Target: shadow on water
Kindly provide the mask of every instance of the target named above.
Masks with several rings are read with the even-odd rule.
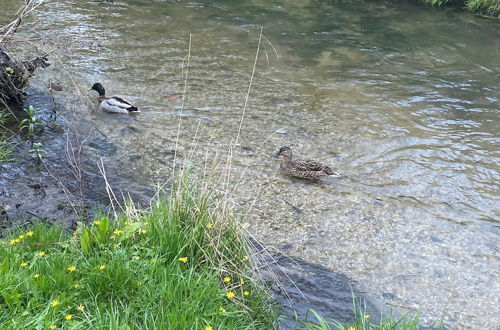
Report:
[[[346,275],[330,271],[297,259],[292,259],[280,253],[260,257],[263,262],[270,267],[261,269],[260,273],[265,280],[276,282],[280,285],[273,284],[272,288],[276,301],[282,305],[284,314],[280,319],[280,324],[283,329],[292,329],[299,328],[303,325],[301,321],[315,322],[314,318],[307,312],[311,309],[319,313],[322,317],[344,323],[351,321],[353,317],[353,294],[359,298],[363,298],[363,294],[357,290],[354,284]],[[366,306],[367,313],[374,315],[379,315],[377,307],[367,301]]]
[[[365,313],[370,315],[372,322],[379,322],[381,315],[388,316],[398,319],[402,316],[396,310],[392,310],[370,297],[358,287],[354,281],[344,274],[335,272],[297,258],[293,259],[281,252],[274,252],[264,251],[261,245],[252,240],[253,247],[259,251],[257,259],[260,266],[259,272],[264,280],[272,284],[273,297],[282,307],[282,315],[279,320],[282,329],[303,329],[305,321],[317,324],[317,320],[310,311],[313,310],[325,319],[345,324],[353,323],[354,313],[354,300],[359,312],[359,308]],[[278,248],[279,251],[287,251],[287,246]],[[420,329],[432,329],[422,327]]]
[[[252,240],[252,245],[259,252],[257,258],[260,265],[259,272],[265,282],[270,283],[273,297],[280,306],[281,315],[279,319],[280,330],[305,329],[304,322],[318,324],[318,321],[311,311],[315,311],[328,322],[332,321],[345,325],[353,324],[354,315],[361,313],[370,315],[370,323],[375,324],[390,317],[396,321],[406,316],[409,321],[416,314],[403,315],[397,310],[387,306],[360,288],[355,281],[344,274],[335,272],[307,262],[298,258],[291,258],[281,252],[264,252],[261,245]],[[432,330],[443,329],[438,326],[427,326],[419,325],[418,330]],[[287,246],[278,248],[279,251],[287,251]],[[434,325],[440,324],[440,320],[434,320]]]

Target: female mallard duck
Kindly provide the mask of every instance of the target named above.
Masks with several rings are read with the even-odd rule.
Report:
[[[283,160],[280,166],[281,171],[286,174],[291,176],[305,179],[314,180],[318,179],[324,176],[341,176],[332,170],[329,166],[325,165],[313,160],[292,160],[292,151],[289,147],[285,146],[281,147],[275,155],[275,157],[283,156]]]
[[[95,83],[91,89],[96,90],[99,94],[98,100],[99,102],[99,109],[105,111],[115,113],[136,113],[140,112],[137,107],[133,106],[130,102],[120,97],[116,96],[106,97],[105,94],[105,90],[100,83]]]

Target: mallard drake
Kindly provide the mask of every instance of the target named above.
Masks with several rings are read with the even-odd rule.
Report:
[[[91,89],[96,90],[99,94],[98,100],[99,104],[99,109],[105,111],[115,113],[136,113],[140,112],[138,108],[133,105],[128,101],[120,97],[116,96],[106,97],[105,94],[105,90],[101,83],[95,83]]]
[[[283,156],[282,162],[280,166],[280,170],[284,173],[291,176],[304,179],[315,180],[321,177],[326,176],[341,176],[335,172],[328,166],[318,162],[314,160],[292,160],[292,150],[286,146],[282,146],[275,155],[276,158]]]

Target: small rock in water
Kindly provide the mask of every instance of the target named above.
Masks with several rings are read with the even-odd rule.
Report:
[[[58,83],[51,82],[49,85],[49,90],[54,91],[61,91],[63,90],[62,86]]]
[[[163,97],[168,100],[172,100],[176,99],[181,95],[179,94],[169,94],[171,95],[167,95]]]
[[[132,155],[129,157],[129,161],[137,161],[141,159],[143,157],[139,155]]]
[[[280,128],[275,131],[277,133],[284,134],[289,132],[289,129],[284,127],[282,128]]]

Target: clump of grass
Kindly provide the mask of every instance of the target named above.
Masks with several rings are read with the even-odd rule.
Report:
[[[201,193],[196,187],[182,181],[172,197],[161,196],[148,211],[140,211],[130,204],[122,214],[111,219],[105,216],[99,217],[89,225],[80,224],[74,233],[70,234],[56,225],[39,223],[29,228],[14,230],[3,240],[0,252],[0,328],[33,329],[67,328],[188,329],[272,329],[275,318],[264,289],[252,279],[252,270],[246,245],[234,220],[223,215],[221,200],[211,193]]]
[[[13,146],[5,137],[5,135],[0,133],[0,164],[8,162],[10,160],[9,156],[13,150]]]
[[[452,0],[419,0],[428,5],[434,6],[453,5],[461,5],[470,10],[477,13],[485,13],[494,16],[498,15],[500,11],[500,0],[462,0],[458,1]]]
[[[495,12],[497,14],[500,10],[500,1],[498,0],[467,0],[466,2],[466,6],[469,10],[477,12],[487,12],[492,13],[493,16]]]
[[[0,164],[8,162],[10,153],[13,151],[14,147],[12,143],[10,143],[6,137],[5,133],[3,130],[4,125],[7,120],[8,115],[6,114],[5,110],[0,109]]]
[[[419,316],[417,315],[413,317],[406,315],[400,318],[387,317],[379,319],[381,321],[373,321],[373,317],[366,311],[366,307],[359,304],[353,294],[353,316],[352,321],[348,324],[343,324],[337,321],[331,321],[324,318],[314,310],[309,310],[305,318],[308,319],[309,314],[313,315],[315,319],[315,323],[307,321],[304,322],[306,329],[325,330],[406,330],[420,330],[420,325]],[[436,329],[443,329],[444,327],[442,323]]]
[[[423,2],[428,5],[435,6],[440,6],[447,3],[449,1],[447,0],[420,0]]]

